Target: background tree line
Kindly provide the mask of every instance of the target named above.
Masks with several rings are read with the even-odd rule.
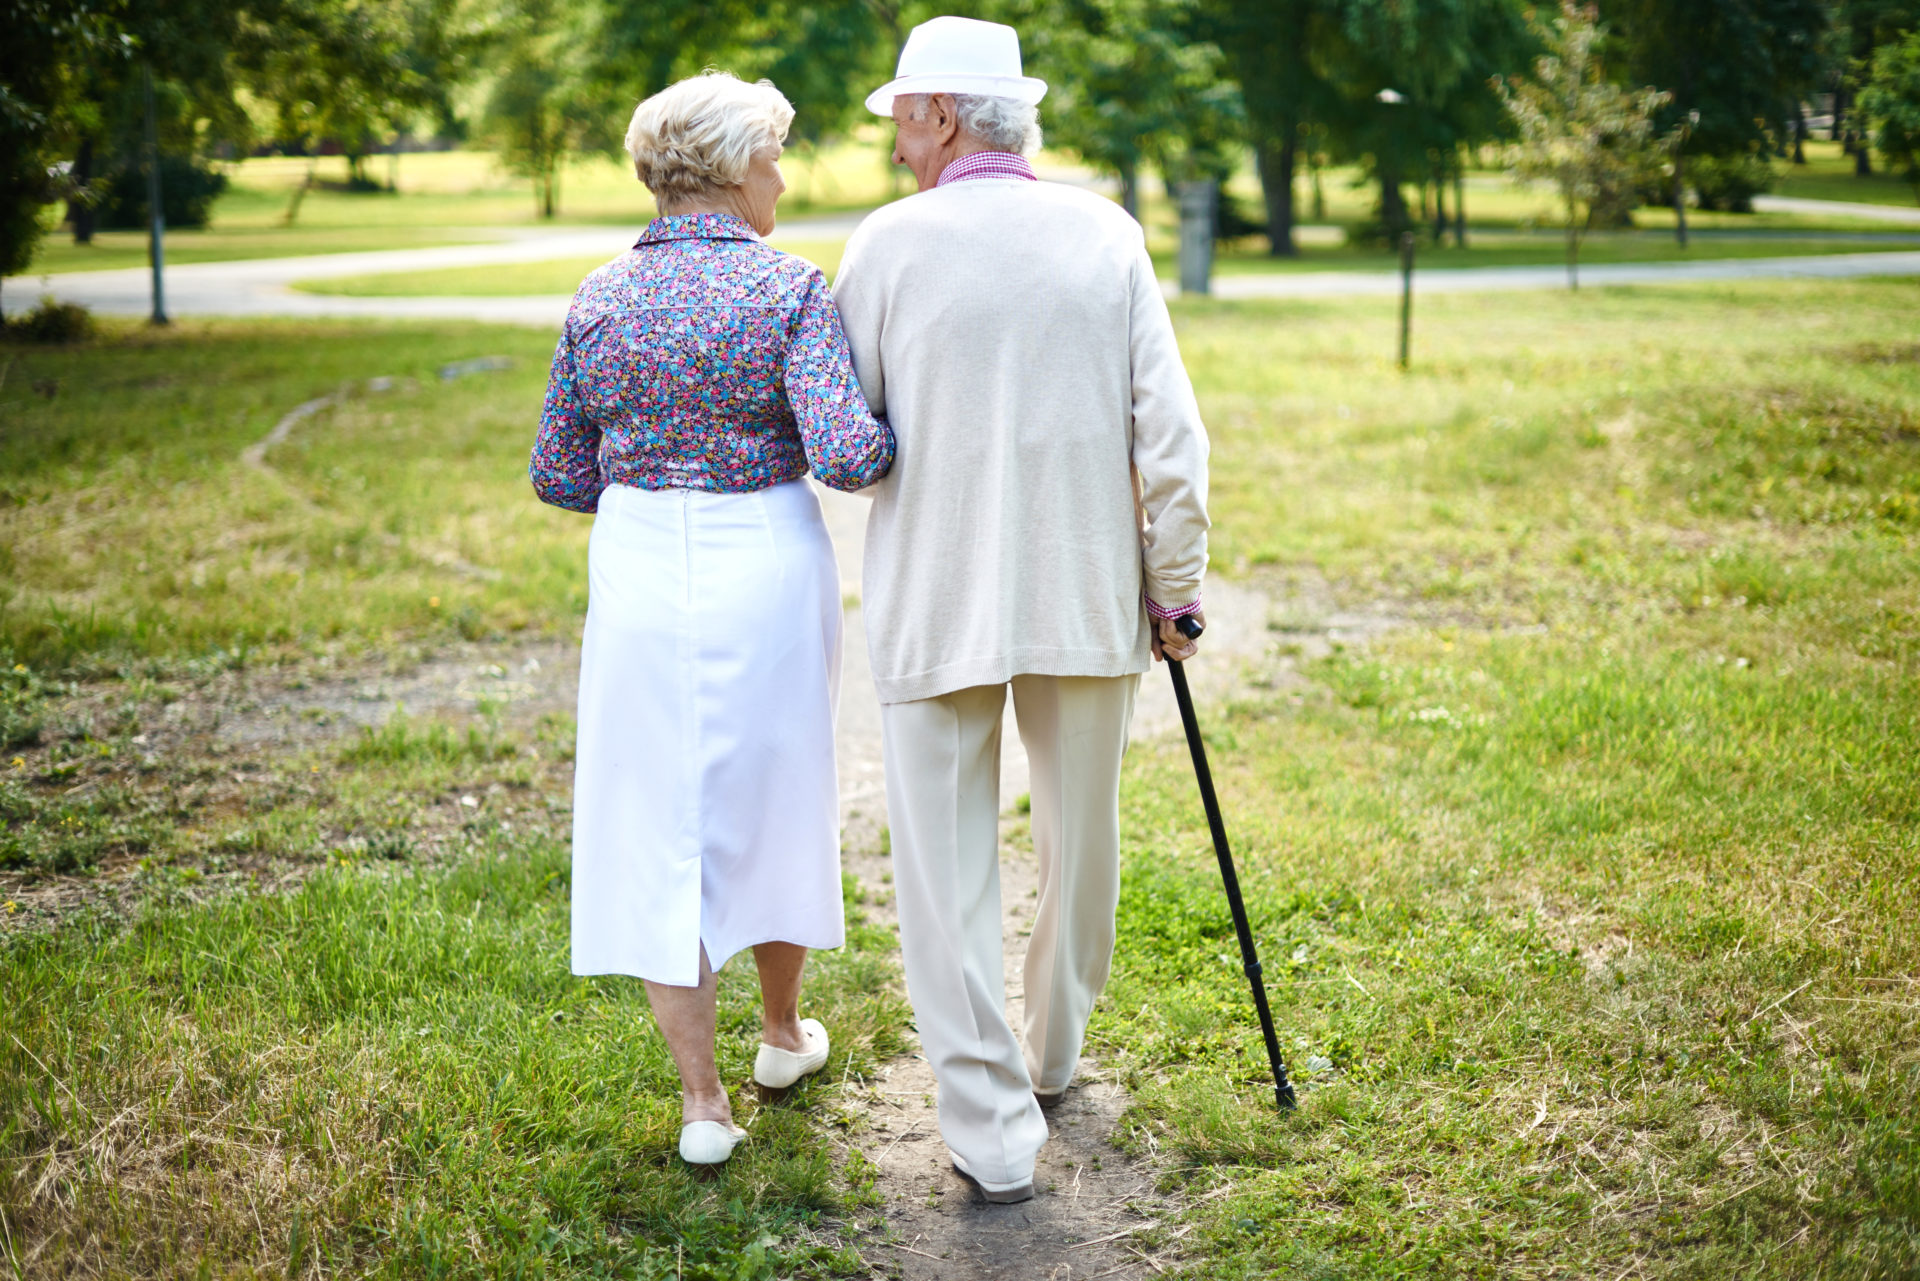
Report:
[[[483,141],[532,181],[542,215],[556,213],[566,156],[613,149],[634,100],[707,64],[774,79],[799,107],[795,142],[814,146],[845,131],[915,23],[944,10],[1007,21],[1020,27],[1032,70],[1054,85],[1042,115],[1050,139],[1118,178],[1131,210],[1149,179],[1226,178],[1250,153],[1264,190],[1264,216],[1234,230],[1264,229],[1274,254],[1295,254],[1298,192],[1332,165],[1355,165],[1378,190],[1373,231],[1390,237],[1415,226],[1465,239],[1463,171],[1486,149],[1517,138],[1502,84],[1534,73],[1548,24],[1520,0],[710,0],[166,0],[0,0],[0,269],[15,273],[30,261],[46,204],[65,199],[74,235],[145,220],[141,77],[152,75],[168,220],[196,224],[223,180],[212,160],[264,147],[310,156],[325,146],[349,157],[349,184],[378,187],[364,161],[405,136]],[[1870,171],[1872,151],[1920,184],[1920,0],[1599,0],[1595,64],[1612,83],[1662,93],[1650,134],[1670,140],[1662,173],[1649,175],[1628,204],[1692,193],[1706,207],[1741,209],[1806,135],[1805,105],[1816,92],[1833,94],[1833,131]],[[1626,214],[1601,202],[1588,215],[1601,220]]]

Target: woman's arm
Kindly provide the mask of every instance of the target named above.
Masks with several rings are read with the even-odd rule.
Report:
[[[600,431],[582,415],[576,388],[576,365],[569,327],[564,329],[554,357],[539,429],[529,465],[529,476],[538,496],[546,503],[581,513],[594,513],[605,483],[599,467]]]
[[[788,350],[784,384],[813,475],[826,486],[849,492],[865,488],[885,475],[893,463],[895,448],[894,435],[884,419],[873,416],[853,370],[847,342],[833,299],[818,271],[813,273]]]

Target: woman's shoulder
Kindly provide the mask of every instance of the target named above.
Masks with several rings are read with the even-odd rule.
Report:
[[[576,317],[628,310],[681,309],[700,306],[795,308],[803,306],[812,292],[826,290],[825,278],[816,264],[759,240],[684,240],[665,245],[640,245],[590,272],[575,292],[571,311]]]

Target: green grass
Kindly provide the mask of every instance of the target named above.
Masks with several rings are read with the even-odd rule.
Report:
[[[9,1038],[0,1048],[0,1146],[10,1162],[4,1196],[15,1250],[33,1244],[36,1268],[141,1274],[350,1272],[356,1275],[606,1275],[745,1279],[844,1273],[847,1251],[815,1240],[813,1226],[862,1197],[860,1163],[836,1160],[806,1104],[832,1097],[830,1080],[811,1085],[798,1106],[757,1112],[741,1101],[752,1134],[719,1183],[700,1185],[671,1153],[679,1125],[677,1076],[636,981],[569,977],[566,956],[568,861],[564,840],[473,834],[451,868],[430,871],[338,860],[294,891],[149,910],[133,926],[76,921],[54,934],[14,939],[0,955],[0,1006]],[[888,935],[862,927],[845,951],[813,959],[808,1006],[835,1027],[832,1077],[864,1072],[899,1044]],[[744,1081],[758,1034],[757,994],[744,961],[723,976],[718,1047],[724,1078]],[[42,1178],[60,1190],[57,1197],[27,1195]]]
[[[227,650],[273,652],[386,643],[397,637],[471,636],[555,627],[585,604],[578,566],[588,523],[534,502],[524,471],[552,347],[550,337],[517,328],[186,324],[159,332],[121,325],[102,343],[77,349],[10,347],[1,350],[0,422],[0,647],[35,668]],[[344,389],[344,400],[300,422],[255,468],[241,459],[295,405]],[[511,358],[512,368],[444,382],[436,371],[454,360],[496,354]],[[387,392],[367,388],[379,376],[396,380]]]
[[[341,189],[347,172],[343,157],[321,158],[314,173],[335,186],[314,188],[303,198],[293,225],[284,222],[293,192],[309,172],[306,159],[280,157],[244,160],[228,167],[230,189],[215,202],[208,229],[168,231],[165,247],[169,263],[187,263],[491,241],[518,227],[581,224],[643,225],[655,212],[651,198],[627,165],[603,156],[578,157],[562,173],[556,223],[541,222],[528,181],[506,172],[490,152],[409,153],[397,158],[397,192],[353,193]],[[862,140],[828,147],[813,162],[805,152],[793,153],[782,163],[790,186],[781,208],[789,218],[872,206],[898,192],[878,137],[863,133]],[[57,227],[49,232],[25,277],[57,272],[139,267],[147,263],[147,237],[142,231],[100,232],[91,245],[77,245]],[[386,158],[373,159],[370,173],[383,184],[390,178]],[[48,220],[62,216],[59,207],[49,206]]]
[[[294,288],[310,293],[361,296],[479,296],[572,294],[586,275],[608,261],[602,257],[580,257],[527,263],[311,279],[294,283]],[[831,277],[837,270],[845,241],[778,241],[778,248],[813,262]]]
[[[404,154],[393,171],[398,193],[349,193],[340,188],[347,171],[342,157],[321,158],[313,172],[326,185],[308,192],[291,227],[284,220],[292,192],[308,175],[307,160],[283,157],[245,160],[228,167],[232,187],[216,202],[210,228],[168,232],[168,262],[187,263],[491,241],[518,227],[540,225],[527,182],[505,171],[487,151]],[[886,164],[882,130],[870,128],[812,158],[797,152],[785,162],[790,190],[781,207],[786,218],[872,206],[911,190]],[[1549,192],[1517,188],[1496,171],[1472,174],[1466,194],[1476,242],[1460,265],[1551,260],[1558,216]],[[654,212],[650,198],[624,165],[604,156],[576,158],[562,177],[558,224],[643,224]],[[1779,166],[1779,194],[1871,203],[1913,204],[1912,188],[1887,176],[1856,180],[1834,144],[1812,143],[1807,167]],[[148,260],[144,231],[101,232],[85,247],[57,229],[50,232],[23,281],[47,273],[144,266]],[[1320,176],[1325,218],[1314,218],[1310,175],[1300,175],[1298,197],[1302,217],[1341,226],[1367,218],[1377,195],[1352,167],[1337,167]],[[1698,229],[1885,230],[1884,224],[1828,217],[1694,213],[1689,222]],[[1177,235],[1175,214],[1163,191],[1148,183],[1142,208],[1158,251],[1171,256]],[[1673,252],[1657,235],[1595,238],[1595,262],[1617,251],[1658,260]],[[1385,252],[1308,249],[1307,267],[1391,261]],[[563,292],[530,266],[507,268],[504,293]],[[1843,251],[1843,247],[1720,248],[1698,239],[1692,257]],[[1224,253],[1221,269],[1301,269],[1298,263],[1275,268],[1251,241]],[[481,293],[487,272],[469,271],[404,292]],[[1258,212],[1261,193],[1248,172],[1229,185],[1246,210]],[[1636,215],[1642,229],[1655,233],[1671,227],[1672,213],[1648,209]],[[375,158],[371,172],[383,183],[390,177],[387,159]],[[369,277],[356,291],[400,292],[398,285],[373,285]],[[1043,164],[1071,168],[1072,158],[1047,156]],[[336,282],[313,282],[314,292],[336,292]],[[1456,251],[1423,249],[1441,263]]]
[[[1798,166],[1777,161],[1776,172],[1780,175],[1771,193],[1791,197],[1912,207],[1920,204],[1920,194],[1912,185],[1884,171],[1884,158],[1876,152],[1871,156],[1876,172],[1866,177],[1856,176],[1854,158],[1843,154],[1839,142],[1808,142],[1804,148],[1807,164]]]
[[[295,284],[302,292],[359,296],[478,296],[567,294],[604,259],[571,258],[533,263],[312,279]],[[1668,233],[1645,231],[1594,235],[1583,245],[1582,263],[1690,261],[1859,252],[1887,252],[1920,247],[1920,236],[1856,238],[1783,234],[1768,237],[1695,235],[1689,250],[1681,251]],[[1472,248],[1421,246],[1417,263],[1422,269],[1558,264],[1564,261],[1563,243],[1551,232],[1482,231],[1474,235]],[[1398,258],[1381,250],[1347,246],[1310,248],[1294,259],[1274,259],[1266,255],[1261,241],[1230,247],[1216,261],[1221,275],[1290,273],[1337,270],[1396,271]],[[781,247],[818,264],[830,275],[836,271],[844,241],[783,243]],[[1155,252],[1156,269],[1169,279],[1177,275],[1177,250]]]
[[[1181,744],[1138,742],[1129,756],[1119,954],[1091,1047],[1135,1092],[1121,1141],[1159,1157],[1190,1203],[1182,1244],[1190,1277],[1906,1277],[1919,1268],[1920,873],[1920,382],[1912,281],[1803,281],[1424,299],[1409,374],[1392,368],[1395,310],[1385,299],[1174,306],[1212,437],[1216,569],[1273,592],[1272,655],[1241,697],[1201,708],[1302,1109],[1279,1119]],[[537,508],[522,476],[550,340],[512,330],[295,324],[118,329],[91,348],[0,350],[0,504],[4,871],[10,886],[120,886],[133,923],[85,909],[0,943],[0,1200],[13,1239],[48,1240],[43,1266],[125,1272],[337,1270],[388,1275],[858,1276],[841,1228],[871,1210],[865,1167],[840,1155],[833,1088],[753,1119],[754,1142],[721,1184],[693,1186],[672,1162],[673,1076],[635,990],[565,974],[566,725],[404,720],[297,753],[146,754],[167,712],[271,662],[295,673],[465,637],[566,636],[578,622],[586,522]],[[809,983],[856,1073],[891,1050],[903,1027],[888,939],[864,930]],[[722,1071],[740,1080],[753,1029],[747,966],[723,987]],[[353,396],[298,425],[258,470],[240,458],[291,406],[353,380]],[[499,352],[510,370],[441,384],[440,363]],[[1343,613],[1379,621],[1366,645],[1326,637]]]
[[[1888,234],[1857,236],[1786,231],[1763,235],[1708,231],[1692,234],[1688,248],[1681,249],[1670,231],[1648,230],[1594,233],[1583,239],[1579,259],[1582,264],[1679,262],[1920,249],[1920,234],[1902,237]],[[1551,227],[1529,231],[1497,229],[1470,229],[1468,249],[1422,242],[1416,249],[1417,269],[1456,268],[1562,264],[1565,260],[1564,238]],[[1336,270],[1397,271],[1398,255],[1378,248],[1346,245],[1306,247],[1294,258],[1268,257],[1263,237],[1230,247],[1215,260],[1219,274],[1273,274]],[[1168,248],[1154,253],[1157,270],[1165,277],[1178,277],[1178,248]]]
[[[1162,741],[1130,756],[1120,954],[1094,1037],[1137,1092],[1130,1142],[1171,1156],[1200,1203],[1201,1276],[1909,1276],[1920,1263],[1920,999],[1916,999],[1920,796],[1913,783],[1920,716],[1920,379],[1900,325],[1911,284],[1621,291],[1510,308],[1439,300],[1422,315],[1411,376],[1386,367],[1390,311],[1353,305],[1189,310],[1181,334],[1214,435],[1217,555],[1301,603],[1276,615],[1273,639],[1307,678],[1202,714],[1266,960],[1284,1047],[1307,1088],[1295,1118],[1273,1116],[1256,1027],[1181,745]],[[1365,649],[1314,645],[1336,605],[1401,620]]]

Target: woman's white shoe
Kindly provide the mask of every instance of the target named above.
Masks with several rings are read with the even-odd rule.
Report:
[[[710,1166],[726,1162],[739,1142],[746,1138],[746,1132],[740,1128],[714,1121],[707,1120],[687,1123],[682,1126],[679,1143],[680,1157],[689,1164]]]
[[[818,1071],[825,1066],[830,1052],[829,1037],[823,1025],[815,1019],[803,1019],[800,1024],[807,1048],[800,1052],[789,1051],[762,1042],[757,1055],[752,1079],[764,1097],[769,1093],[782,1094],[805,1076]]]

